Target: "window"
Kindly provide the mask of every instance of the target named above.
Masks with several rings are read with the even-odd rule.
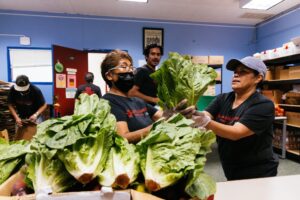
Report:
[[[30,82],[41,83],[47,83],[52,84],[53,80],[52,61],[52,48],[18,48],[8,47],[9,65],[9,81],[15,81],[17,76],[23,74],[29,77]]]

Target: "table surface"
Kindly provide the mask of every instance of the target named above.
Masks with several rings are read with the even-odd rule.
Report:
[[[300,175],[293,175],[289,176],[282,176],[267,178],[252,179],[232,181],[222,182],[217,182],[217,191],[214,200],[282,200],[286,199],[295,200],[300,199]]]

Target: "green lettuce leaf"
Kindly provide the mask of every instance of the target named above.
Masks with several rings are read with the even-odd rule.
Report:
[[[203,64],[194,64],[189,56],[181,56],[179,53],[171,52],[168,59],[163,62],[159,69],[150,76],[158,83],[158,96],[160,100],[159,104],[164,108],[174,108],[181,100],[186,99],[188,100],[187,106],[196,105],[199,98],[207,89],[208,85],[215,83],[215,78],[217,77],[217,73],[214,69]]]
[[[115,142],[114,146],[110,150],[109,157],[106,163],[105,168],[99,175],[99,182],[101,185],[115,188],[119,188],[126,189],[128,185],[135,181],[137,177],[140,170],[139,167],[140,158],[135,146],[133,144],[129,144],[126,139],[116,134],[115,137]]]

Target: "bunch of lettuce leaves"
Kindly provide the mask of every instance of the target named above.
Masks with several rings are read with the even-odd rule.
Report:
[[[25,182],[26,182],[27,186],[33,189],[37,192],[43,191],[47,191],[51,193],[53,192],[55,193],[62,192],[66,190],[76,184],[76,180],[71,176],[65,168],[63,164],[57,157],[57,150],[50,150],[42,145],[37,148],[39,149],[32,150],[26,156],[27,170],[27,174]]]
[[[103,186],[126,189],[129,185],[135,181],[140,171],[139,163],[140,163],[139,153],[138,153],[134,144],[129,144],[127,140],[119,135],[115,135],[114,140],[114,144],[110,151],[108,159],[106,163],[105,169],[99,174],[99,183]]]
[[[5,181],[15,172],[19,170],[24,163],[25,154],[27,153],[28,147],[28,142],[22,140],[14,142],[9,142],[1,138],[0,139],[0,184],[1,184]]]
[[[66,170],[70,174],[82,184],[86,184],[90,182],[104,169],[106,161],[108,157],[110,149],[113,144],[113,135],[115,134],[116,124],[115,118],[110,112],[109,102],[103,99],[99,99],[97,95],[93,95],[81,94],[75,105],[74,115],[48,120],[38,125],[37,133],[33,139],[31,147],[39,150],[32,155],[33,159],[27,159],[29,165],[31,164],[35,170],[41,167],[48,167],[40,162],[48,162],[50,166],[53,159],[59,159],[59,161],[55,161],[56,165],[60,166],[59,162],[61,162]],[[34,176],[28,177],[32,179],[33,184],[39,180],[44,180]],[[56,152],[50,156],[49,152]],[[43,152],[48,152],[47,155]],[[42,169],[47,171],[47,168]]]
[[[194,64],[192,61],[190,56],[182,56],[175,52],[170,52],[168,59],[164,61],[158,70],[150,75],[155,81],[158,85],[158,96],[160,100],[159,105],[164,108],[174,108],[181,100],[186,99],[188,100],[187,106],[195,105],[200,97],[207,89],[208,85],[215,83],[215,79],[217,75],[216,71],[212,68],[204,64]]]
[[[210,147],[215,141],[215,134],[211,131],[207,131],[196,128],[192,128],[193,121],[186,118],[179,114],[175,114],[166,121],[162,119],[154,124],[148,136],[142,140],[137,145],[141,159],[141,169],[144,175],[146,188],[150,191],[156,191],[174,184],[184,176],[189,176],[185,191],[192,197],[196,197],[203,199],[215,193],[216,189],[215,181],[212,178],[205,174],[203,170],[206,159],[205,157],[207,153],[211,151]]]

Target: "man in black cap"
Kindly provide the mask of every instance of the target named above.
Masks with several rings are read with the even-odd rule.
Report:
[[[225,174],[228,180],[232,180],[276,176],[278,165],[278,158],[273,152],[272,144],[273,134],[274,108],[273,102],[268,99],[257,91],[257,88],[264,79],[266,72],[266,65],[260,60],[253,57],[246,57],[240,60],[232,59],[227,64],[227,69],[234,72],[232,80],[232,87],[233,91],[229,93],[221,94],[202,112],[196,111],[193,116],[196,126],[212,130],[217,135],[218,149],[222,166]]]
[[[41,118],[39,118],[40,114],[47,108],[47,105],[44,98],[42,93],[39,88],[31,84],[27,76],[21,75],[16,78],[16,83],[10,89],[8,96],[8,106],[11,113],[15,119],[18,127],[25,126],[24,119],[30,120],[32,122],[36,123],[41,122]]]
[[[102,97],[101,91],[99,87],[97,85],[93,84],[94,76],[92,72],[87,72],[85,76],[86,84],[80,85],[77,90],[75,96],[75,98],[78,98],[81,93],[85,93],[89,95],[96,94],[99,98]]]

